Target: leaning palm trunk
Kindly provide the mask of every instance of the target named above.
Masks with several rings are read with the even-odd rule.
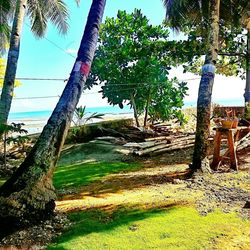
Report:
[[[210,124],[211,106],[211,102],[212,90],[214,81],[215,73],[215,65],[218,55],[218,46],[219,24],[219,16],[220,0],[210,0],[210,7],[211,19],[209,31],[209,40],[208,38],[209,46],[209,51],[205,59],[205,63],[202,68],[202,75],[199,88],[197,106],[197,122],[196,129],[195,146],[194,150],[192,168],[194,171],[201,168],[202,164],[204,163],[208,164],[207,155],[208,143],[208,139],[210,132]]]
[[[27,6],[27,0],[18,0],[16,4],[16,9],[12,29],[10,41],[10,47],[9,49],[7,63],[3,85],[0,101],[0,124],[6,124],[7,122],[13,96],[14,88],[14,83],[16,75],[17,65],[18,60],[19,56],[20,46],[20,41],[23,23]],[[0,133],[1,135],[1,130]]]
[[[62,147],[76,107],[87,79],[93,58],[97,42],[100,24],[102,18],[106,0],[93,0],[82,40],[79,48],[78,55],[69,79],[59,101],[36,143],[30,153],[18,169],[13,175],[0,189],[0,221],[10,221],[23,223],[26,221],[29,223],[42,219],[52,214],[54,210],[56,197],[52,182],[52,176]]]
[[[248,27],[247,32],[248,30],[247,37],[247,45],[246,62],[246,86],[244,95],[245,101],[245,118],[249,120],[250,118],[250,27]]]

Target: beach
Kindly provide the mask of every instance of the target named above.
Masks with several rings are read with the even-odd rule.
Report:
[[[40,133],[43,129],[43,128],[46,124],[52,112],[53,111],[34,111],[32,112],[24,112],[14,113],[10,114],[9,121],[9,123],[21,123],[25,124],[21,127],[29,132],[27,133],[29,134],[33,134]],[[123,110],[112,107],[107,107],[105,111],[105,107],[100,107],[98,108],[90,108],[87,110],[86,117],[87,117],[94,113],[103,114],[102,119],[91,119],[86,122],[86,124],[104,121],[119,119],[133,118],[133,112],[129,109],[125,109]],[[72,122],[71,126],[74,126],[75,124],[76,123]],[[103,112],[98,112],[101,110]]]
[[[37,110],[39,111],[17,112],[10,113],[9,119],[9,123],[24,123],[23,128],[27,130],[29,134],[40,133],[47,122],[49,118],[52,113],[52,110]],[[128,118],[133,118],[133,110],[128,106],[124,106],[123,110],[116,106],[103,106],[101,107],[89,107],[91,108],[86,107],[85,113],[87,114],[83,117],[85,118],[95,113],[98,114],[103,114],[102,119],[91,119],[86,123],[91,123],[109,120]],[[216,100],[213,102],[222,106],[243,106],[244,104],[243,99],[237,99],[233,100]],[[196,101],[185,101],[183,108],[185,110],[189,108],[196,108]],[[76,125],[72,121],[72,126]]]

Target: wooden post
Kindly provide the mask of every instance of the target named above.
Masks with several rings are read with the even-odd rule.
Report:
[[[230,167],[235,170],[236,170],[237,172],[238,168],[236,153],[236,146],[235,142],[238,140],[239,134],[239,130],[237,129],[232,129],[216,128],[216,134],[214,140],[214,149],[213,160],[211,166],[211,167],[213,170],[217,170],[222,157],[220,155],[221,140],[223,136],[227,138],[228,145],[228,149],[225,154],[224,156],[228,154],[229,152],[230,158]],[[235,135],[235,140],[234,138]]]
[[[217,170],[218,168],[218,166],[221,160],[220,154],[221,140],[222,136],[221,131],[220,132],[217,128],[216,130],[216,134],[214,140],[214,148],[213,163],[212,161],[211,167],[213,170]]]
[[[231,130],[230,128],[227,132],[228,148],[229,146],[230,160],[231,168],[235,169],[237,171],[238,169],[236,153],[236,149],[234,143],[234,136],[232,128]]]

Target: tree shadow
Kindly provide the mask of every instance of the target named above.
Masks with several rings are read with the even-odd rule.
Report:
[[[193,172],[189,169],[184,170],[176,172],[168,172],[167,170],[160,173],[152,171],[153,172],[147,171],[137,171],[126,173],[122,173],[110,175],[103,180],[96,181],[86,186],[80,187],[75,193],[70,190],[68,194],[66,193],[59,199],[61,200],[82,199],[83,196],[90,196],[100,198],[105,197],[105,195],[113,193],[117,193],[121,192],[135,189],[140,188],[167,183],[173,183],[175,179],[181,179],[183,180],[191,177]]]

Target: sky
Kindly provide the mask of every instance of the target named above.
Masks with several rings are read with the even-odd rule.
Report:
[[[46,35],[43,39],[38,39],[34,37],[30,30],[28,17],[26,17],[21,40],[21,47],[17,73],[17,78],[26,78],[67,79],[74,64],[76,53],[78,49],[92,0],[82,0],[80,6],[77,7],[74,0],[66,0],[70,13],[69,30],[67,35],[60,35],[52,25],[49,25]],[[22,112],[44,110],[53,110],[58,100],[58,96],[61,94],[66,82],[62,80],[58,81],[53,81],[21,80],[22,86],[15,89],[15,97],[11,108],[11,112]],[[103,21],[107,17],[115,17],[119,9],[132,13],[135,8],[141,9],[148,18],[153,25],[161,24],[164,19],[165,14],[162,2],[161,0],[154,1],[144,0],[107,0]],[[219,103],[219,100],[242,100],[242,106],[244,101],[243,97],[245,82],[235,77],[228,78],[216,75],[213,93],[213,100]],[[180,80],[191,79],[197,79],[188,81],[189,94],[185,99],[186,102],[195,102],[197,98],[199,82],[199,77],[192,74],[183,74],[180,68],[171,72],[171,76],[177,76]],[[97,93],[101,87],[96,86],[82,94],[79,105],[85,105],[88,107],[96,107],[108,105],[106,100],[101,98],[101,94]],[[177,34],[171,33],[170,39],[174,39]],[[51,95],[51,98],[33,98],[34,97],[47,97]]]

